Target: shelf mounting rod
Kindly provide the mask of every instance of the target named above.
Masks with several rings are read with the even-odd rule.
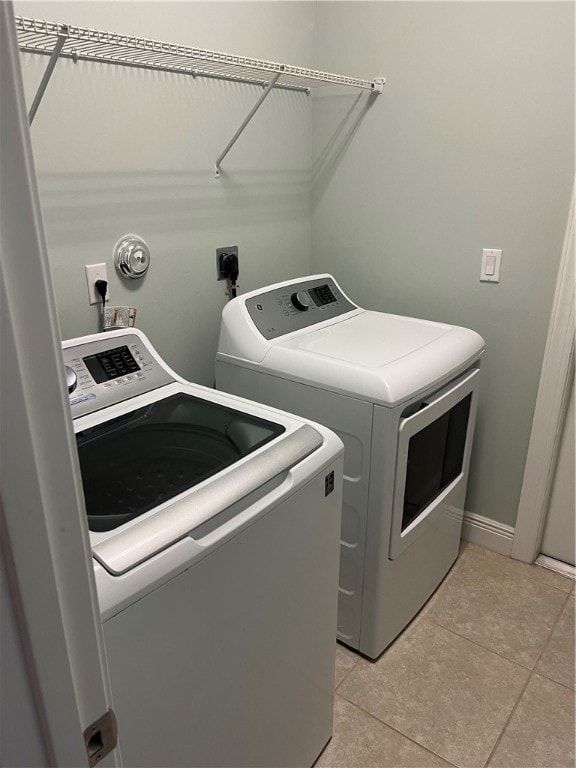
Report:
[[[68,36],[67,34],[59,34],[54,48],[51,53],[49,61],[39,86],[33,102],[29,111],[29,125],[31,125],[42,99],[53,72],[55,66]]]
[[[283,72],[277,72],[267,85],[264,91],[254,106],[240,126],[226,147],[217,159],[215,165],[215,177],[220,178],[220,166],[223,160],[244,130],[272,89]]]

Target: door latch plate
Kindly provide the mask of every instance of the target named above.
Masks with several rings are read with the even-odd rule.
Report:
[[[88,758],[90,768],[96,765],[117,746],[117,724],[116,717],[112,709],[109,710],[84,730],[84,737]]]

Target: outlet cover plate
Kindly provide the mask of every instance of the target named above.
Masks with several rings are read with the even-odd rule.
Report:
[[[222,247],[216,249],[216,257],[217,279],[218,281],[226,279],[227,275],[223,272],[222,268],[222,264],[224,256],[232,254],[238,258],[238,247],[234,245],[232,246]]]
[[[97,263],[99,264],[85,265],[85,269],[89,301],[90,305],[93,305],[102,303],[102,299],[100,295],[96,290],[95,286],[95,282],[101,279],[108,282],[106,264],[104,263]],[[109,282],[108,284],[106,294],[106,301],[109,301]]]

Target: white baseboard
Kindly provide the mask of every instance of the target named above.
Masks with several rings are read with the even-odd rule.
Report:
[[[495,552],[509,557],[511,553],[514,531],[513,527],[471,512],[465,512],[464,515],[462,531],[462,538],[474,544],[478,545]]]

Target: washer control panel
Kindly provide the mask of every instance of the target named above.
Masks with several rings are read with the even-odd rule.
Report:
[[[72,417],[76,418],[112,405],[175,381],[155,358],[139,336],[132,334],[119,334],[112,340],[108,338],[70,346],[63,349],[63,353]]]
[[[302,329],[349,312],[358,308],[344,296],[335,282],[324,277],[324,278],[300,282],[265,291],[257,295],[253,295],[245,300],[246,310],[260,333],[268,340]]]

